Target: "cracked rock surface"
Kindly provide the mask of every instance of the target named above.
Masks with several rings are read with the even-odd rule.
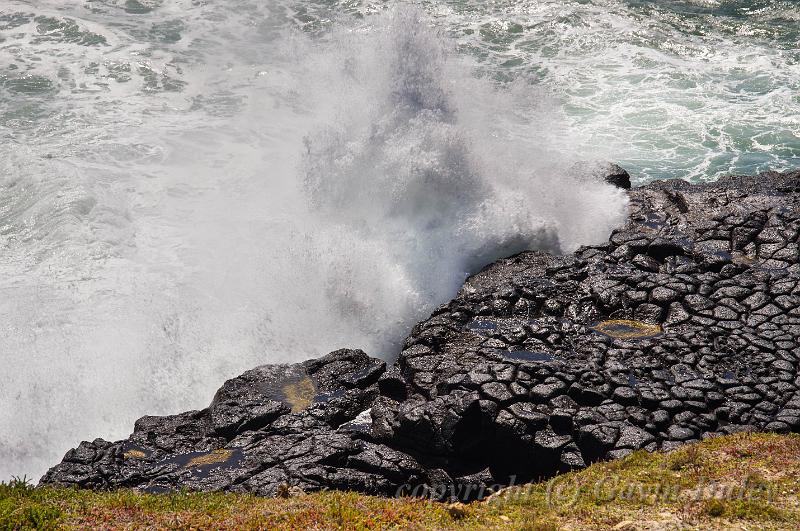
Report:
[[[207,409],[170,416],[141,418],[128,440],[83,442],[42,478],[42,484],[65,484],[94,489],[129,487],[152,491],[176,489],[219,490],[272,495],[290,485],[309,491],[331,488],[386,495],[434,490],[446,497],[470,499],[485,493],[484,487],[534,480],[641,449],[669,449],[698,439],[745,430],[800,431],[800,172],[724,178],[713,184],[692,185],[681,181],[662,181],[628,191],[631,202],[629,221],[600,246],[584,247],[568,257],[531,252],[500,260],[468,279],[456,297],[413,328],[394,366],[355,350],[339,350],[320,359],[293,365],[263,365],[225,383]]]

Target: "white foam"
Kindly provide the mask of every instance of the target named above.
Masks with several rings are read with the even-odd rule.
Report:
[[[223,380],[260,363],[298,361],[348,345],[390,359],[414,323],[451,298],[468,273],[494,259],[528,248],[570,251],[580,244],[603,240],[624,214],[624,194],[567,169],[585,153],[575,153],[557,108],[545,94],[524,83],[504,88],[472,75],[474,64],[453,52],[453,43],[427,27],[428,19],[406,9],[345,24],[313,39],[290,29],[282,6],[249,5],[238,11],[220,7],[186,7],[186,26],[179,46],[142,42],[138,30],[172,15],[155,11],[134,23],[116,8],[94,13],[53,3],[54,16],[68,16],[106,34],[114,46],[86,49],[68,45],[58,53],[73,55],[71,72],[56,73],[54,49],[47,44],[36,72],[60,80],[54,96],[24,98],[52,114],[50,119],[15,133],[26,142],[4,144],[2,162],[0,300],[4,370],[0,375],[0,479],[15,474],[39,475],[82,439],[98,436],[114,439],[126,436],[136,417],[204,407]],[[131,65],[130,80],[121,82],[108,77],[116,65]],[[186,84],[178,91],[168,90],[169,79]],[[96,72],[81,61],[98,63]]]

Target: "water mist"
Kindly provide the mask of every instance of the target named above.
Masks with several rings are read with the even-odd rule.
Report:
[[[528,248],[567,253],[581,244],[601,242],[624,217],[625,195],[586,176],[573,165],[588,154],[574,152],[551,97],[523,82],[504,84],[472,75],[472,65],[415,10],[404,8],[342,24],[313,37],[299,32],[275,12],[262,13],[267,22],[241,29],[235,16],[225,23],[198,8],[189,11],[184,34],[186,59],[174,70],[174,57],[151,51],[148,65],[162,60],[162,73],[179,78],[181,90],[145,90],[122,84],[68,104],[52,98],[57,118],[64,120],[56,134],[5,147],[3,193],[0,209],[6,251],[2,262],[3,314],[9,316],[0,332],[7,357],[0,381],[0,479],[15,474],[39,475],[80,439],[98,435],[111,439],[126,436],[137,417],[205,407],[222,381],[258,364],[302,360],[348,346],[391,360],[413,324],[453,296],[467,275],[494,260]],[[98,14],[90,23],[118,46],[101,59],[125,61],[137,45],[126,29],[106,27]]]

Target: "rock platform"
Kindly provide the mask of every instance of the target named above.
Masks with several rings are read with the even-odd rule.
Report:
[[[746,430],[800,432],[800,172],[724,178],[707,185],[665,180],[630,190],[630,219],[602,245],[581,248],[567,257],[531,251],[498,261],[468,279],[455,298],[414,327],[392,366],[356,350],[339,350],[319,359],[293,365],[263,365],[224,383],[207,409],[170,416],[141,418],[127,440],[83,442],[42,478],[41,484],[64,484],[93,489],[134,488],[153,492],[183,488],[277,495],[294,486],[304,490],[341,489],[391,496],[403,493],[466,500],[480,498],[498,486],[531,481],[640,450],[668,450],[691,441]]]

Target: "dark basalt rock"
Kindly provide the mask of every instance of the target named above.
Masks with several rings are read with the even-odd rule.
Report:
[[[302,364],[261,366],[225,383],[206,410],[139,419],[129,440],[112,443],[101,440],[82,443],[45,475],[41,482],[99,489],[126,487],[155,491],[183,488],[272,494],[288,485],[310,490],[333,488],[387,495],[415,493],[466,499],[487,495],[487,487],[536,479],[642,449],[669,449],[703,438],[746,430],[800,431],[800,174],[768,173],[753,177],[726,177],[713,184],[693,185],[680,181],[657,182],[629,191],[631,206],[628,224],[614,231],[606,244],[582,248],[568,257],[529,251],[497,262],[467,280],[456,297],[414,328],[393,367],[356,350],[342,350]]]
[[[630,174],[623,168],[616,164],[610,164],[605,172],[604,179],[607,182],[613,185],[626,190],[631,188]]]

